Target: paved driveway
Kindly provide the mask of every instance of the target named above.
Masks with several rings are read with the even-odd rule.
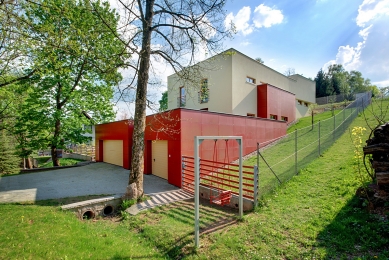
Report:
[[[9,202],[15,202],[32,201],[89,195],[112,194],[124,194],[128,181],[129,171],[118,166],[104,163],[93,163],[83,166],[42,172],[38,172],[5,177],[0,178],[0,203]],[[150,194],[180,189],[167,183],[167,181],[152,175],[144,175],[144,193]]]

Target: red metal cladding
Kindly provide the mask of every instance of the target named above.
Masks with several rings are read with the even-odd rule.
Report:
[[[103,161],[103,140],[123,140],[123,168],[130,169],[130,161],[132,150],[132,141],[133,125],[133,121],[129,120],[123,120],[121,121],[113,122],[104,124],[96,125],[95,130],[95,137],[96,157],[96,161],[101,162]]]
[[[286,123],[284,122],[266,119],[239,116],[195,110],[181,109],[181,108],[149,116],[146,119],[144,163],[144,174],[152,174],[151,161],[152,140],[168,140],[168,182],[176,186],[181,187],[181,177],[182,169],[181,160],[183,155],[190,156],[194,156],[194,136],[243,136],[244,155],[255,151],[257,142],[263,142],[274,139],[286,134]],[[121,121],[98,125],[96,127],[96,161],[102,161],[102,140],[123,140],[123,167],[129,170],[130,164],[132,141],[133,125],[130,120]],[[236,140],[218,140],[215,145],[214,140],[204,140],[200,146],[200,158],[208,160],[215,160],[223,162],[230,162],[239,158],[239,146]]]
[[[275,115],[277,118],[277,120],[282,120],[282,118],[287,118],[287,122],[291,122],[295,120],[295,96],[294,94],[268,84],[257,85],[257,116],[264,118],[270,118],[270,115]]]

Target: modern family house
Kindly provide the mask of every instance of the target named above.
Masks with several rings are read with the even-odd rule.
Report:
[[[198,64],[209,68],[188,81],[183,81],[175,74],[168,77],[168,111],[148,116],[146,120],[144,173],[156,175],[181,188],[182,163],[182,156],[194,156],[194,136],[243,136],[244,155],[255,151],[257,143],[264,143],[279,138],[286,134],[287,124],[308,114],[308,105],[315,102],[315,82],[298,75],[286,76],[256,61],[233,49],[229,49],[226,53],[218,55]],[[133,121],[129,120],[96,125],[96,161],[111,163],[130,169],[132,145]],[[238,144],[232,140],[228,142],[207,140],[202,143],[199,156],[204,159],[224,161],[227,149],[230,162],[238,158]]]

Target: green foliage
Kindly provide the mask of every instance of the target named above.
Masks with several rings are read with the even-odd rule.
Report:
[[[164,111],[168,109],[168,91],[166,91],[162,93],[162,94],[161,100],[159,100],[160,108],[159,106],[159,111]]]
[[[124,62],[128,57],[121,42],[115,34],[119,17],[110,8],[108,3],[104,2],[44,0],[38,4],[23,2],[23,11],[19,18],[24,20],[26,25],[19,28],[24,35],[29,35],[30,41],[26,47],[30,57],[30,62],[34,67],[39,69],[31,80],[19,84],[28,95],[20,111],[14,133],[18,140],[22,156],[27,156],[35,149],[48,148],[63,148],[66,142],[77,143],[82,143],[89,140],[82,135],[86,132],[81,126],[110,121],[114,118],[113,105],[111,101],[113,94],[113,88],[122,78],[117,68],[125,67]],[[93,122],[84,116],[84,111],[92,116]]]
[[[316,97],[322,97],[332,95],[344,94],[347,98],[351,95],[368,91],[372,91],[374,95],[378,95],[378,88],[374,85],[372,85],[370,79],[364,79],[361,72],[354,70],[350,72],[345,71],[342,65],[338,64],[334,64],[329,66],[327,72],[324,72],[321,68],[315,77],[316,87]]]
[[[128,208],[137,203],[137,200],[135,199],[131,199],[129,200],[123,200],[121,204],[120,203],[120,208],[123,212],[124,211]]]
[[[13,174],[19,172],[20,168],[19,166],[21,161],[19,157],[16,154],[14,146],[12,141],[12,137],[6,134],[6,130],[0,130],[0,175]]]

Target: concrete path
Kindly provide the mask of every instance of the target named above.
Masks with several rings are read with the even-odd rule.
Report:
[[[180,189],[180,190],[161,192],[160,193],[148,194],[151,198],[148,200],[138,204],[136,204],[127,209],[126,211],[131,214],[134,215],[138,214],[140,211],[166,204],[173,202],[178,201],[189,199],[193,199],[194,195]]]
[[[32,201],[90,195],[113,194],[124,194],[128,181],[129,171],[119,166],[103,163],[92,163],[87,165],[78,167],[24,174],[14,176],[0,177],[0,203]],[[177,191],[181,189],[170,184],[165,180],[153,175],[144,175],[144,190],[145,194],[152,194],[170,191]]]

